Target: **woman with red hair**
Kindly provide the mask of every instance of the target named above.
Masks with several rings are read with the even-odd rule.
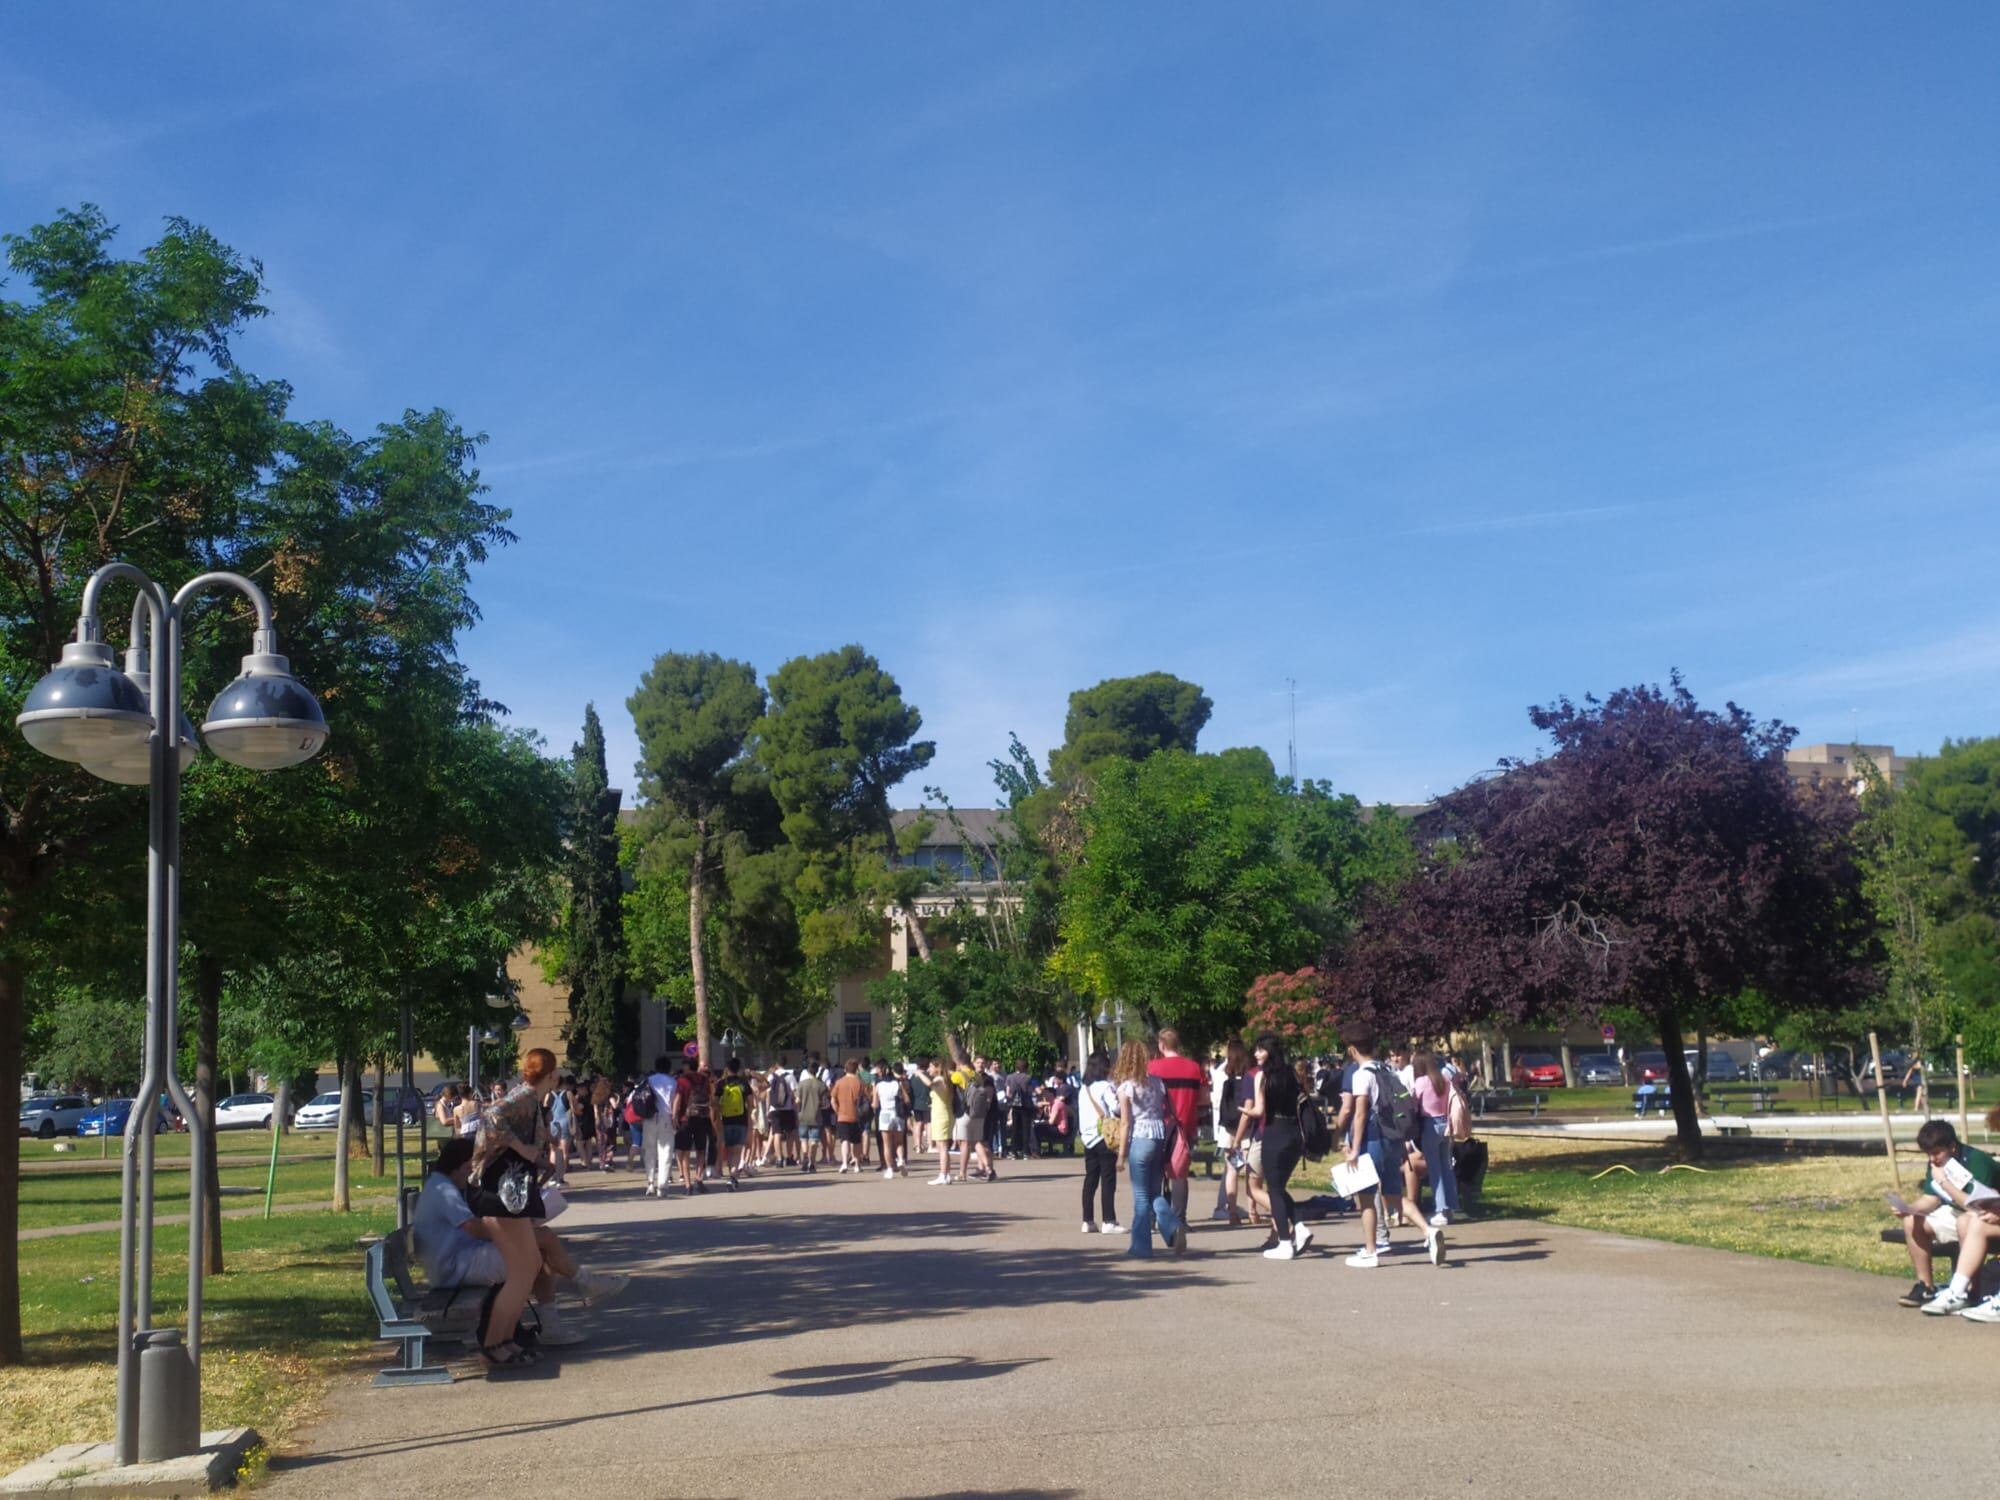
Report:
[[[543,1261],[535,1234],[535,1222],[546,1217],[539,1183],[547,1152],[542,1129],[544,1101],[557,1085],[556,1059],[549,1050],[536,1047],[523,1056],[520,1081],[481,1113],[467,1200],[472,1210],[484,1220],[506,1266],[506,1278],[488,1302],[479,1332],[480,1351],[492,1374],[536,1363],[540,1353],[515,1339],[519,1321]]]

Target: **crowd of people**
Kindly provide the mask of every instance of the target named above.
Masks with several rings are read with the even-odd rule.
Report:
[[[850,1058],[833,1067],[809,1053],[800,1065],[750,1069],[733,1056],[718,1070],[663,1055],[647,1075],[624,1082],[560,1075],[549,1051],[530,1050],[515,1085],[441,1091],[436,1116],[448,1133],[417,1205],[416,1245],[435,1284],[487,1286],[478,1342],[495,1375],[537,1362],[542,1347],[570,1339],[555,1298],[563,1289],[589,1300],[615,1294],[624,1278],[581,1270],[550,1228],[572,1173],[639,1170],[647,1196],[698,1195],[770,1170],[908,1177],[936,1158],[930,1186],[999,1181],[999,1160],[1082,1152],[1082,1232],[1126,1236],[1128,1257],[1186,1253],[1192,1168],[1205,1138],[1220,1168],[1212,1219],[1265,1230],[1260,1250],[1270,1260],[1297,1260],[1315,1245],[1314,1224],[1350,1214],[1358,1242],[1343,1264],[1367,1270],[1396,1249],[1421,1247],[1434,1266],[1447,1263],[1446,1231],[1484,1169],[1485,1146],[1472,1138],[1466,1062],[1426,1048],[1353,1042],[1342,1059],[1294,1059],[1276,1034],[1230,1043],[1206,1065],[1187,1055],[1171,1028],[1038,1077],[1022,1062]],[[1914,1203],[1894,1199],[1917,1278],[1903,1305],[2000,1323],[2000,1293],[1978,1301],[1974,1288],[1988,1255],[2000,1248],[2000,1174],[1991,1155],[1960,1141],[1948,1121],[1930,1120],[1917,1137],[1930,1167]],[[1292,1182],[1304,1160],[1332,1160],[1332,1191],[1298,1202]],[[1118,1222],[1119,1178],[1130,1191],[1130,1227]],[[1940,1286],[1932,1273],[1936,1256],[1949,1255],[1953,1274]],[[521,1321],[531,1303],[538,1311],[532,1332]]]

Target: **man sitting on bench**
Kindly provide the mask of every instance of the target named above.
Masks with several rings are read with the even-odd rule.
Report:
[[[1969,1304],[1971,1283],[1985,1257],[1989,1228],[1983,1215],[1968,1212],[1974,1201],[2000,1198],[1995,1189],[1995,1161],[1988,1153],[1961,1143],[1949,1121],[1932,1118],[1921,1127],[1916,1140],[1931,1164],[1914,1203],[1892,1205],[1904,1222],[1906,1245],[1918,1281],[1900,1300],[1903,1306],[1921,1306],[1926,1313],[1942,1314],[1963,1311]],[[1952,1279],[1943,1289],[1933,1287],[1933,1255],[1947,1246],[1959,1252]]]
[[[490,1240],[487,1224],[471,1212],[464,1193],[470,1177],[474,1140],[461,1136],[443,1141],[419,1196],[411,1222],[416,1253],[433,1288],[498,1285],[506,1281],[506,1267],[499,1248]],[[569,1330],[554,1303],[554,1276],[569,1277],[586,1300],[602,1300],[622,1289],[628,1278],[581,1270],[547,1223],[537,1222],[533,1230],[544,1262],[531,1294],[540,1322],[539,1341],[550,1346],[574,1344],[582,1337]]]

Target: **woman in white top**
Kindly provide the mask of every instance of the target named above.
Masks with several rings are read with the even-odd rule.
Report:
[[[877,1112],[877,1123],[882,1143],[883,1168],[881,1176],[888,1178],[907,1174],[904,1152],[904,1085],[886,1063],[878,1067],[873,1088]]]
[[[1128,1164],[1134,1203],[1133,1222],[1127,1255],[1134,1258],[1153,1258],[1152,1235],[1155,1222],[1177,1256],[1185,1251],[1186,1229],[1165,1195],[1167,1163],[1172,1146],[1171,1132],[1176,1128],[1168,1111],[1164,1084],[1149,1074],[1150,1057],[1146,1044],[1133,1040],[1123,1046],[1113,1076],[1118,1092],[1123,1128],[1119,1154],[1121,1164]]]
[[[1121,1107],[1115,1087],[1108,1080],[1108,1060],[1102,1052],[1094,1052],[1087,1063],[1084,1082],[1079,1090],[1077,1108],[1079,1131],[1084,1151],[1084,1179],[1082,1203],[1082,1232],[1123,1233],[1122,1227],[1116,1222],[1115,1201],[1117,1174],[1117,1154],[1103,1139],[1102,1122],[1105,1117],[1118,1118]],[[1101,1224],[1092,1222],[1093,1199],[1101,1199]]]

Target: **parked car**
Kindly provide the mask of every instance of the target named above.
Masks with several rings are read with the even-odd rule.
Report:
[[[1517,1086],[1543,1088],[1564,1087],[1566,1080],[1560,1060],[1547,1053],[1527,1053],[1516,1056],[1511,1081]]]
[[[84,1116],[79,1123],[77,1131],[79,1136],[91,1137],[109,1135],[121,1135],[125,1132],[136,1101],[130,1098],[107,1099]],[[155,1134],[163,1133],[171,1127],[171,1118],[166,1108],[155,1106]]]
[[[218,1130],[245,1128],[269,1128],[276,1107],[274,1095],[267,1093],[245,1093],[228,1096],[218,1103],[215,1114],[215,1125]]]
[[[1789,1049],[1773,1049],[1755,1060],[1749,1071],[1753,1080],[1760,1081],[1788,1080],[1796,1076],[1806,1076],[1797,1071],[1805,1055]]]
[[[1579,1086],[1617,1086],[1623,1084],[1623,1071],[1616,1057],[1609,1054],[1593,1053],[1574,1058],[1573,1067]]]
[[[341,1094],[337,1090],[319,1094],[298,1110],[293,1121],[294,1128],[299,1130],[338,1129]],[[364,1107],[368,1096],[365,1090],[361,1097]]]
[[[338,1128],[340,1093],[336,1090],[319,1094],[297,1112],[293,1122],[295,1128],[305,1130]],[[391,1089],[387,1092],[385,1124],[395,1124],[399,1114],[405,1126],[416,1126],[428,1108],[422,1093],[416,1090]],[[361,1090],[356,1098],[362,1125],[373,1126],[375,1098],[373,1090]]]
[[[1706,1081],[1720,1083],[1742,1081],[1742,1071],[1732,1054],[1712,1049],[1707,1055]],[[1687,1066],[1691,1077],[1699,1076],[1701,1069],[1701,1055],[1696,1049],[1687,1049],[1685,1055]]]
[[[24,1100],[20,1105],[19,1134],[46,1140],[61,1134],[76,1134],[81,1121],[90,1108],[89,1101],[79,1095],[43,1095]]]
[[[1667,1057],[1663,1050],[1640,1051],[1632,1059],[1635,1082],[1663,1084],[1669,1081],[1669,1069]]]
[[[398,1116],[404,1126],[415,1126],[431,1107],[423,1092],[414,1088],[392,1088],[385,1093],[385,1124],[392,1125],[398,1122]],[[372,1126],[374,1097],[371,1091],[364,1104],[364,1120]]]

